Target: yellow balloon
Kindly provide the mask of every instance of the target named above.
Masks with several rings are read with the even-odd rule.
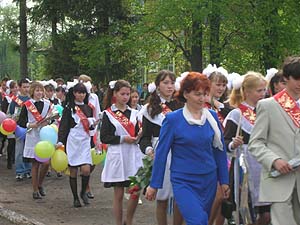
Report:
[[[58,132],[58,126],[55,124],[51,124],[50,127],[52,127],[56,132],[57,134]]]
[[[50,158],[53,154],[55,150],[55,148],[53,144],[48,141],[41,141],[39,142],[38,142],[35,146],[34,150],[37,157],[38,155],[38,157],[43,159],[47,158]]]
[[[69,168],[68,168],[64,171],[65,175],[70,176],[70,172]]]
[[[0,131],[3,135],[7,135],[6,136],[11,134],[15,131],[9,132],[5,131],[2,126],[2,123],[0,127]]]
[[[56,150],[53,155],[51,159],[51,165],[54,170],[58,172],[61,172],[67,169],[68,165],[68,161],[67,156],[65,152],[60,150]]]
[[[93,148],[91,150],[92,161],[93,165],[97,165],[104,161],[104,160],[106,156],[106,151],[99,152],[97,151]]]

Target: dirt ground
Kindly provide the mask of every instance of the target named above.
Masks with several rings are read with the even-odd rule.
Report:
[[[69,185],[69,181],[68,176],[58,177],[53,172],[51,177],[46,177],[44,184],[47,195],[43,200],[33,200],[32,195],[31,179],[25,179],[22,181],[16,181],[15,176],[15,169],[10,170],[6,169],[6,163],[5,156],[0,157],[0,204],[3,208],[8,209],[21,214],[30,219],[34,219],[42,224],[49,225],[56,225],[60,224],[69,225],[81,225],[85,224],[94,225],[110,225],[114,224],[114,221],[112,213],[112,205],[113,189],[105,189],[100,181],[101,166],[97,166],[91,177],[92,191],[95,196],[90,205],[79,208],[72,208],[73,199]],[[134,225],[155,225],[155,220],[154,214],[155,208],[155,203],[149,202],[142,197],[143,204],[138,206],[135,217]],[[78,190],[80,190],[81,181],[79,178],[78,186]],[[124,213],[126,206],[126,200],[124,200]]]

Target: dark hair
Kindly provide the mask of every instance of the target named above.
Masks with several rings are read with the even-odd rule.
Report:
[[[60,82],[64,83],[64,79],[59,77],[60,78],[56,78],[55,81],[56,82]]]
[[[272,96],[276,94],[275,88],[275,84],[278,84],[280,82],[284,82],[284,78],[282,72],[282,70],[281,70],[277,72],[272,78],[269,83],[269,85],[271,92]]]
[[[18,82],[18,86],[21,87],[23,83],[27,83],[25,84],[30,83],[28,79],[24,78],[20,79]]]
[[[184,96],[184,92],[190,93],[191,91],[196,90],[202,89],[206,94],[208,94],[210,90],[210,80],[204,75],[200,73],[196,72],[189,72],[189,74],[181,81],[180,85],[180,89],[176,95],[176,97],[179,101],[186,102],[186,100]]]
[[[285,59],[283,65],[283,76],[288,79],[289,79],[290,76],[297,80],[300,79],[300,57],[296,56],[290,56]]]
[[[54,87],[52,84],[48,84],[44,86],[45,90],[48,91],[54,91],[55,88]]]
[[[153,118],[162,112],[162,108],[160,104],[161,102],[161,100],[157,93],[157,91],[154,91],[150,96],[149,105],[147,106],[147,110],[150,116]],[[158,87],[161,81],[165,80],[168,76],[174,83],[176,78],[175,75],[172,71],[166,70],[162,70],[160,71],[159,71],[156,77],[155,82],[156,87]]]
[[[88,104],[88,101],[89,95],[85,86],[83,83],[77,83],[74,87],[70,88],[66,96],[65,103],[65,105],[74,110],[75,110],[75,98],[74,93],[86,93],[85,99],[84,100],[84,104]]]
[[[15,87],[17,85],[16,81],[11,81],[9,85],[9,87],[10,89]]]
[[[61,92],[65,93],[66,92],[64,88],[62,86],[58,86],[55,90],[57,92]]]
[[[136,93],[138,94],[138,98],[139,96],[140,98],[138,90],[134,88],[131,88],[131,93],[129,94]],[[130,98],[128,102],[128,104],[131,108],[132,107],[131,102],[131,95]]]
[[[114,102],[113,95],[114,90],[116,92],[120,91],[121,88],[125,87],[130,89],[131,91],[131,86],[129,82],[124,80],[117,80],[113,88],[112,89],[109,87],[105,96],[104,101],[104,109],[105,109],[109,108]]]
[[[0,81],[2,82],[6,82],[10,79],[6,77],[5,77]]]

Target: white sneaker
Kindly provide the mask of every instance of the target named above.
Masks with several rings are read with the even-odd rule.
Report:
[[[138,203],[140,205],[144,204],[143,203],[141,199],[142,198],[139,198]]]
[[[126,193],[124,193],[124,198],[127,200],[131,199],[130,198],[130,194]]]
[[[16,180],[18,181],[22,181],[23,179],[23,175],[19,174],[16,175]]]

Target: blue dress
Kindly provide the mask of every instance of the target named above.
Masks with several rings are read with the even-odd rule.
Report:
[[[170,169],[171,171],[171,181],[175,199],[187,225],[207,225],[210,211],[215,195],[218,181],[222,184],[229,184],[229,179],[227,165],[226,151],[223,136],[222,139],[224,151],[214,148],[213,145],[214,131],[207,120],[202,126],[196,125],[190,125],[183,116],[183,109],[179,109],[166,115],[160,133],[160,141],[157,147],[155,157],[150,185],[153,188],[162,188],[165,168],[168,153],[171,148],[172,156]],[[209,110],[218,123],[220,129],[221,129],[216,112]]]

